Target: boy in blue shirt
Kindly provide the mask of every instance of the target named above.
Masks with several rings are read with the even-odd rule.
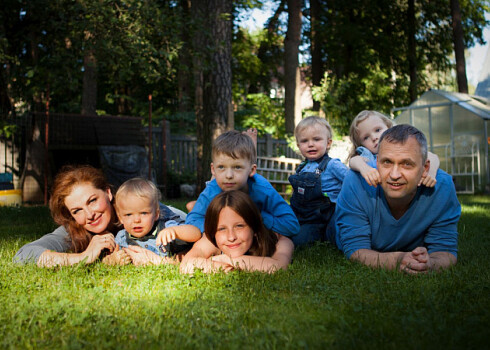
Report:
[[[197,227],[204,233],[204,219],[208,205],[215,196],[224,191],[239,190],[249,194],[261,213],[265,227],[282,236],[293,238],[299,231],[299,224],[294,213],[286,202],[264,177],[256,173],[256,148],[250,137],[237,131],[229,131],[220,135],[213,143],[211,169],[214,179],[208,183],[204,190],[199,196],[191,212],[187,215],[186,223]]]
[[[300,224],[300,233],[292,239],[296,247],[315,241],[325,240],[326,228],[335,210],[335,204],[348,168],[338,159],[333,159],[328,156],[328,151],[332,143],[332,128],[326,120],[319,117],[311,116],[302,120],[295,128],[295,135],[298,147],[305,160],[297,169],[295,174],[290,176],[289,180],[293,188],[293,192],[290,202]]]

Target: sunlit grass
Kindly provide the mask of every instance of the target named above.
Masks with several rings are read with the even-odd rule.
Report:
[[[489,334],[490,315],[489,298],[490,264],[487,257],[490,246],[490,197],[480,196],[462,196],[463,214],[460,225],[459,261],[457,266],[443,273],[420,276],[410,276],[395,272],[375,270],[349,262],[331,245],[319,244],[296,251],[290,269],[272,275],[238,272],[210,275],[197,273],[193,276],[181,275],[176,266],[138,267],[109,267],[99,264],[47,269],[12,264],[12,257],[21,245],[38,237],[55,227],[45,207],[19,208],[0,208],[0,292],[3,298],[0,314],[0,348],[25,348],[99,348],[141,349],[146,348],[215,348],[219,349],[266,348],[389,348],[486,348]],[[171,204],[182,209],[184,202]]]

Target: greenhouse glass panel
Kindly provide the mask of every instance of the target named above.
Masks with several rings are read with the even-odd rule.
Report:
[[[450,113],[450,106],[442,106],[440,107],[435,107],[431,108],[432,126],[432,142],[434,147],[443,146],[450,143],[451,141]]]
[[[483,134],[483,122],[482,118],[458,105],[453,105],[453,117],[454,129],[455,135],[460,134]]]
[[[429,132],[430,134],[429,125],[429,110],[424,108],[425,109],[414,109],[412,113],[413,113],[413,122],[414,120],[413,126],[414,126],[422,132],[424,133],[424,134],[427,138],[429,143],[430,143],[429,139],[430,137]]]
[[[396,124],[410,124],[410,110],[404,110],[395,120]]]

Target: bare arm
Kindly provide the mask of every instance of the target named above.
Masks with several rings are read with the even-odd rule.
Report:
[[[250,256],[246,255],[235,258],[231,258],[225,255],[220,255],[212,257],[212,260],[216,262],[225,262],[242,270],[253,271],[259,271],[271,273],[281,269],[286,269],[291,261],[294,248],[293,242],[288,238],[278,234],[279,239],[276,245],[276,252],[270,257]]]
[[[379,173],[377,169],[372,167],[367,164],[367,160],[363,157],[359,156],[353,156],[349,161],[349,167],[354,170],[360,173],[361,175],[366,181],[370,186],[376,187],[381,181]]]
[[[42,253],[37,262],[38,267],[68,266],[83,262],[87,264],[93,263],[99,256],[103,249],[107,249],[111,252],[115,251],[116,246],[113,235],[110,233],[93,236],[86,250],[81,253],[64,253],[47,250]]]
[[[168,243],[177,239],[188,242],[195,242],[199,240],[202,236],[200,230],[196,227],[192,225],[180,225],[178,226],[174,226],[166,228],[160,231],[156,239],[156,245],[167,245]]]
[[[410,252],[396,252],[382,253],[367,249],[360,249],[353,253],[350,259],[371,267],[380,268],[384,268],[390,270],[398,269],[401,271],[411,274],[425,273],[431,270],[438,271],[449,267],[457,263],[457,259],[453,254],[446,252],[436,252],[428,254],[426,247],[418,247]]]
[[[428,152],[428,154],[427,158],[429,162],[430,165],[429,170],[427,175],[422,177],[419,183],[419,185],[423,185],[427,187],[434,187],[437,181],[436,180],[437,170],[439,169],[440,163],[438,156],[430,152]]]

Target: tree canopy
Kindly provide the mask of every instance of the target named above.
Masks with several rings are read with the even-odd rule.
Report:
[[[89,1],[85,0],[4,0],[0,12],[0,109],[3,117],[25,111],[41,110],[49,87],[52,111],[79,113],[85,103],[84,90],[94,93],[93,109],[99,113],[146,116],[147,110],[147,95],[152,93],[154,116],[180,120],[177,124],[180,130],[195,130],[194,119],[196,78],[194,65],[201,60],[204,51],[192,44],[198,33],[210,39],[209,49],[218,48],[226,44],[213,34],[214,23],[200,22],[191,16],[191,9],[201,4],[191,0],[170,1],[112,0]],[[326,0],[311,0],[302,3],[302,32],[300,49],[307,61],[303,63],[307,81],[314,84],[315,109],[320,109],[333,124],[345,131],[353,116],[363,109],[376,109],[388,114],[392,107],[406,105],[428,88],[446,88],[455,90],[453,33],[450,0],[354,0],[350,1]],[[280,135],[284,133],[284,117],[283,100],[271,97],[271,88],[284,86],[284,42],[287,30],[287,0],[268,1],[274,10],[264,29],[252,32],[237,25],[249,9],[262,6],[265,1],[237,0],[222,15],[233,23],[231,41],[231,75],[232,99],[240,126],[259,126],[262,130]],[[483,30],[488,24],[483,14],[490,9],[488,0],[459,0],[464,47],[469,48],[477,42],[483,43]],[[223,66],[209,60],[206,70],[220,70]],[[212,90],[218,88],[212,80],[203,85]],[[212,0],[200,2],[213,5]]]

